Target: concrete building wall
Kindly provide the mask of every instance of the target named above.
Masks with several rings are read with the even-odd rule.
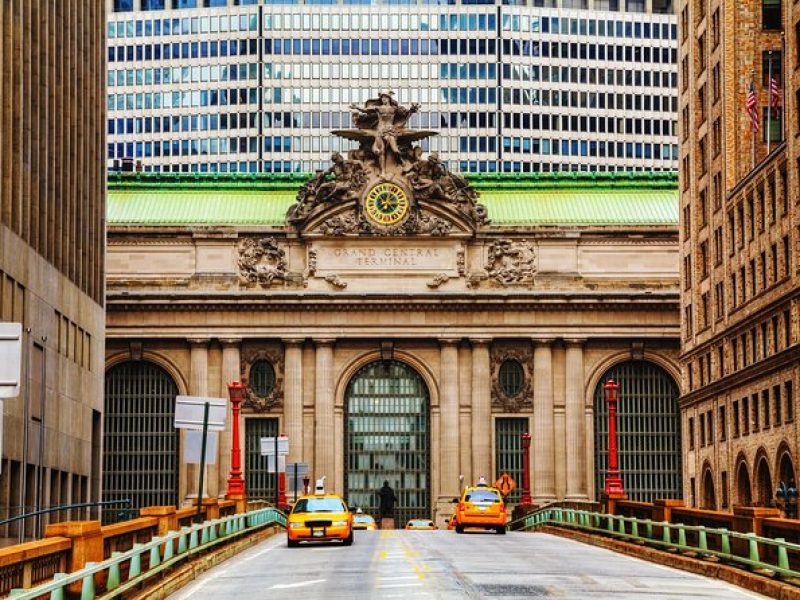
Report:
[[[105,178],[102,159],[104,148],[104,5],[89,0],[52,3],[39,0],[13,0],[0,5],[0,200],[0,319],[23,324],[23,383],[20,396],[3,402],[3,443],[0,482],[0,518],[53,505],[99,499],[100,486],[104,336],[104,262]],[[5,527],[0,536],[18,537],[18,527]],[[37,535],[33,520],[28,521],[26,534]]]

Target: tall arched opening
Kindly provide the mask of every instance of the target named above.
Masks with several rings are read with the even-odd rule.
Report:
[[[766,456],[762,455],[757,461],[756,472],[756,506],[771,506],[773,497],[771,475],[768,461]]]
[[[594,392],[595,434],[595,480],[597,497],[603,492],[608,465],[608,412],[603,393],[603,384],[612,377],[619,385],[619,399],[617,413],[617,435],[619,454],[619,464],[626,492],[631,500],[652,501],[658,498],[678,498],[682,496],[682,469],[680,431],[680,419],[677,385],[667,372],[659,366],[648,361],[636,360],[618,364],[604,373]]]
[[[779,481],[783,481],[786,486],[792,485],[796,486],[795,477],[795,472],[790,452],[787,450],[782,450],[784,451],[780,454],[778,470],[779,476]]]
[[[378,517],[378,491],[386,480],[390,483],[398,500],[395,510],[395,519],[398,526],[413,517],[429,517],[431,513],[431,501],[429,392],[421,376],[407,364],[397,361],[375,361],[361,368],[349,382],[345,397],[345,495],[349,504]]]
[[[702,508],[710,510],[716,510],[716,498],[714,486],[713,475],[711,469],[707,467],[704,471],[702,483]]]
[[[749,474],[746,462],[741,460],[737,469],[736,476],[736,490],[737,494],[736,499],[736,504],[740,506],[751,506],[752,504],[751,486]]]
[[[176,505],[178,493],[178,433],[174,426],[175,398],[179,390],[172,377],[161,367],[147,361],[129,361],[110,367],[105,376],[103,457],[103,500],[131,499],[133,508],[154,505]],[[113,521],[120,508],[110,508],[104,511],[105,521]]]

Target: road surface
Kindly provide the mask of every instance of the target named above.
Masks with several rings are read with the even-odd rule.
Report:
[[[279,534],[219,565],[171,596],[172,600],[201,599],[205,600],[358,599],[509,599],[513,598],[694,599],[734,600],[763,597],[727,584],[551,535],[513,532],[504,536],[480,532],[458,535],[451,531],[357,531],[352,547],[337,545],[302,545],[298,548],[287,549],[285,535]]]

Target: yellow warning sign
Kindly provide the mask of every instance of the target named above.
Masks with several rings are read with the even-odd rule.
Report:
[[[495,483],[495,487],[501,492],[503,496],[506,496],[517,487],[517,485],[513,478],[507,473],[502,473],[498,478]]]

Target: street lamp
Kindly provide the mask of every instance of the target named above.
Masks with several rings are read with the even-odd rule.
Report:
[[[609,379],[603,386],[604,396],[608,406],[608,468],[604,491],[606,496],[613,497],[623,496],[625,492],[619,470],[618,463],[618,457],[616,427],[616,414],[618,399],[619,386],[613,379]]]
[[[245,386],[237,380],[227,385],[229,396],[231,402],[233,417],[231,459],[231,468],[229,477],[227,481],[227,488],[226,497],[229,499],[244,499],[245,495],[245,483],[241,475],[241,451],[239,441],[239,417],[241,404],[244,398]]]
[[[521,435],[522,440],[523,460],[523,477],[520,506],[529,506],[532,504],[532,500],[530,490],[530,469],[529,452],[531,441],[531,437],[530,433],[526,432]]]
[[[797,505],[797,500],[798,492],[795,486],[793,479],[790,479],[788,486],[782,481],[780,481],[776,494],[779,504],[782,505],[786,518],[793,518],[794,516]]]

